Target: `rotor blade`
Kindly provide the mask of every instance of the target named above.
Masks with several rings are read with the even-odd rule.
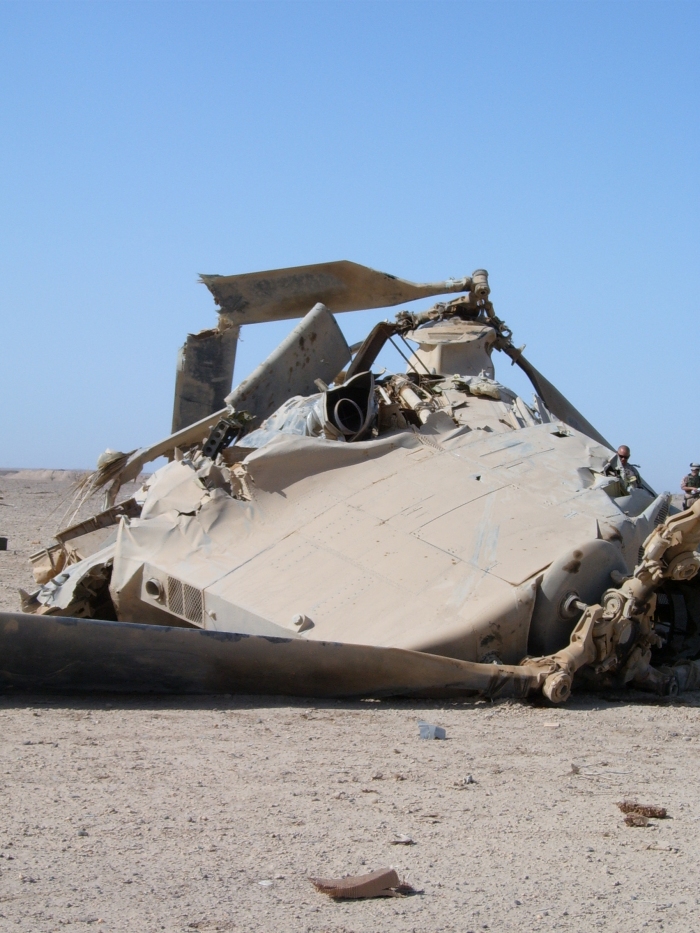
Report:
[[[546,407],[556,418],[611,450],[614,449],[611,445],[563,395],[555,386],[551,383],[513,347],[505,347],[504,351],[525,373]]]
[[[230,325],[223,317],[219,327],[189,335],[178,355],[172,426],[172,432],[175,433],[204,418],[211,413],[224,407],[226,395],[231,391],[237,344],[240,326]]]
[[[257,418],[256,427],[286,401],[295,396],[308,396],[318,391],[314,381],[319,378],[329,384],[346,364],[351,356],[349,347],[335,318],[323,304],[317,303],[265,361],[261,364],[227,396],[226,403],[237,411],[246,410]]]
[[[325,303],[331,312],[336,313],[392,306],[421,298],[450,293],[469,291],[472,284],[471,278],[451,279],[444,282],[421,284],[412,283],[349,261],[333,262],[230,276],[210,275],[201,274],[200,279],[209,289],[221,310],[234,323],[238,324],[280,320],[299,317],[317,302]]]
[[[482,693],[489,696],[523,697],[540,689],[547,673],[534,664],[513,666],[477,663],[399,648],[252,635],[160,625],[17,613],[0,613],[0,691],[107,691],[153,693],[253,694],[319,697],[370,697],[393,696],[448,697]]]

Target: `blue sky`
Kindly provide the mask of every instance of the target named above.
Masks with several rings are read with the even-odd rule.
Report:
[[[128,451],[169,433],[176,352],[186,333],[216,323],[213,300],[196,279],[199,272],[228,274],[346,258],[419,282],[489,270],[494,304],[533,363],[614,443],[628,443],[652,485],[675,490],[691,459],[698,459],[698,289],[700,5],[693,3],[393,3],[332,3],[4,3],[0,5],[0,366],[4,394],[0,417],[0,466],[90,468],[106,446]],[[235,375],[241,379],[280,340],[291,323],[244,328]],[[353,342],[386,311],[340,316],[341,325]],[[530,397],[516,369],[497,359],[497,376]]]

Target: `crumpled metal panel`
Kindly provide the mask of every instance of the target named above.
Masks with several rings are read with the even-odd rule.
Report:
[[[291,396],[312,394],[316,389],[315,378],[330,383],[350,359],[351,351],[335,319],[322,304],[317,304],[263,363],[228,396],[226,402],[239,411],[246,410],[257,417],[252,426],[257,426]],[[113,485],[111,495],[113,500],[120,485],[135,479],[146,464],[161,456],[171,454],[175,447],[184,447],[201,442],[215,424],[228,412],[223,408],[174,433],[151,446],[134,451],[128,457]]]

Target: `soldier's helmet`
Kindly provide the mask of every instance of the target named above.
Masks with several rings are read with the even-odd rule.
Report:
[[[690,469],[694,471],[696,470],[700,470],[700,464],[698,463],[691,463],[690,465]]]

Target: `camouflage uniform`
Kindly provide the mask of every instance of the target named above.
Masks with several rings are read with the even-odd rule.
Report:
[[[685,492],[684,504],[684,508],[688,508],[694,504],[700,495],[700,473],[690,473],[683,478],[681,485],[683,487],[694,487],[697,491],[693,493]]]
[[[642,488],[642,484],[640,475],[637,469],[629,463],[623,465],[616,453],[608,462],[603,471],[608,475],[613,475],[618,477],[625,494],[629,494],[633,488]]]

